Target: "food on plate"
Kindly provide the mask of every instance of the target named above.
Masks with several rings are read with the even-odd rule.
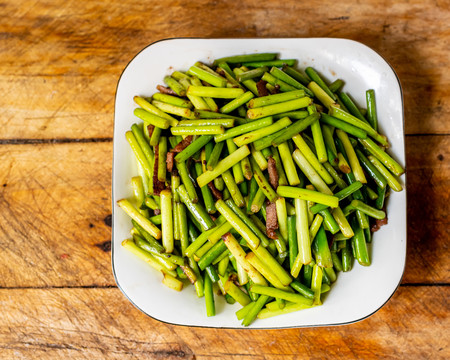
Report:
[[[163,274],[163,285],[178,291],[191,282],[198,297],[204,297],[207,316],[215,316],[215,302],[220,293],[229,304],[239,303],[241,307],[235,314],[245,327],[257,318],[261,319],[322,305],[323,293],[330,291],[340,272],[350,271],[355,261],[362,266],[369,266],[373,232],[387,222],[385,202],[390,190],[402,191],[400,177],[405,170],[389,155],[387,138],[379,132],[374,90],[366,90],[366,108],[359,107],[345,91],[344,80],[338,79],[329,84],[312,66],[300,71],[294,59],[278,59],[276,52],[233,56],[217,59],[210,65],[197,62],[185,71],[177,70],[164,77],[151,96],[135,96],[136,107],[134,114],[138,120],[125,135],[134,154],[138,172],[132,179],[133,198],[118,200],[117,205],[131,217],[131,238],[123,241],[122,246]]]

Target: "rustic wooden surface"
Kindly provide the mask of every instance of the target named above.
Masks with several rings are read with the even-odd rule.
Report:
[[[0,359],[85,359],[238,359],[415,358],[449,358],[449,265],[448,261],[449,217],[450,100],[449,1],[341,1],[301,2],[293,0],[277,1],[143,1],[53,1],[5,0],[0,2],[0,127],[0,301],[2,312],[0,319]],[[404,92],[406,136],[408,197],[408,258],[402,285],[386,306],[372,317],[357,324],[328,328],[248,331],[196,329],[167,325],[148,318],[132,306],[115,286],[110,266],[112,129],[115,85],[126,63],[143,47],[157,39],[181,37],[341,37],[357,40],[375,49],[391,63],[400,77]]]

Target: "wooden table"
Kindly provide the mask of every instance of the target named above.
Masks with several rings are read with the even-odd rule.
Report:
[[[0,358],[5,359],[210,359],[399,358],[449,358],[449,286],[448,242],[449,236],[450,80],[449,42],[450,2],[445,0],[427,1],[418,0],[385,2],[370,0],[362,2],[324,0],[316,3],[295,1],[138,1],[5,0],[0,3],[2,16],[0,20],[0,206]],[[405,109],[408,195],[408,246],[406,271],[400,288],[384,308],[368,319],[352,325],[338,327],[266,331],[260,330],[237,331],[179,327],[163,324],[144,315],[131,305],[116,287],[112,274],[110,257],[111,221],[111,176],[114,92],[121,72],[132,57],[148,44],[161,38],[184,37],[337,37],[357,40],[375,49],[394,66],[403,84]]]

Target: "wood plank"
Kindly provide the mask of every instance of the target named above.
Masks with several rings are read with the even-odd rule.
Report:
[[[450,193],[450,136],[415,136],[407,138],[406,144],[407,162],[408,246],[406,270],[403,278],[403,282],[448,282],[450,278],[450,267],[447,260],[448,248],[448,240],[450,236],[450,215],[449,211]]]
[[[2,210],[0,214],[0,274],[0,287],[11,286],[52,286],[103,285],[114,284],[110,263],[110,249],[111,229],[105,222],[110,222],[111,206],[110,202],[112,143],[104,143],[17,145],[0,146],[0,206]]]
[[[0,290],[0,301],[4,315],[0,319],[0,351],[4,359],[52,359],[56,358],[133,359],[230,359],[277,360],[330,358],[339,359],[376,359],[380,358],[401,359],[409,358],[418,359],[426,358],[443,359],[450,357],[449,339],[446,335],[450,323],[448,315],[450,309],[448,301],[450,293],[448,287],[401,287],[385,307],[368,319],[351,325],[334,327],[276,330],[227,330],[173,326],[151,319],[134,308],[117,289],[56,289]]]
[[[380,6],[376,0],[357,4],[350,0],[337,2],[325,0],[312,7],[308,3],[291,0],[284,1],[281,8],[278,3],[249,0],[244,3],[229,1],[214,3],[204,0],[192,2],[165,1],[164,5],[152,4],[150,23],[141,16],[149,11],[147,4],[128,1],[90,2],[79,12],[79,2],[61,0],[42,2],[23,0],[18,7],[16,2],[2,2],[2,12],[9,15],[0,24],[1,38],[0,87],[3,91],[0,100],[2,138],[87,138],[111,137],[115,86],[122,70],[137,52],[153,41],[170,37],[329,37],[348,38],[362,42],[380,52],[395,68],[403,84],[407,133],[450,133],[450,122],[442,119],[448,119],[450,112],[450,80],[448,51],[444,45],[448,39],[447,25],[450,21],[447,2],[438,1],[404,0],[389,6]]]
[[[114,285],[110,264],[109,242],[111,238],[111,229],[106,223],[111,212],[110,197],[112,143],[85,143],[18,145],[0,145],[0,206],[4,209],[0,214],[0,271],[0,287],[61,286],[93,286]],[[407,266],[403,281],[407,283],[432,283],[449,282],[449,264],[445,256],[448,250],[447,240],[449,236],[449,216],[448,212],[450,171],[448,162],[450,145],[448,136],[407,137],[408,235],[408,253]]]

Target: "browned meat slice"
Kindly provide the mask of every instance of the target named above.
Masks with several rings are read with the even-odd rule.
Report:
[[[164,94],[172,95],[175,96],[179,96],[171,89],[161,85],[157,85],[157,90]]]
[[[211,183],[208,183],[208,187],[209,187],[212,193],[216,200],[222,199],[223,198],[222,194],[215,186],[213,182],[209,182]]]
[[[263,80],[261,80],[256,83],[258,94],[259,97],[268,96],[269,94],[269,93],[266,87],[267,82]]]
[[[385,218],[380,220],[378,219],[376,219],[374,224],[372,225],[371,230],[373,232],[374,232],[378,231],[381,227],[382,226],[387,224],[388,222],[388,220],[387,215]]]
[[[275,202],[266,202],[266,232],[268,237],[272,239],[276,239],[277,238],[276,231],[278,228],[278,222]]]
[[[174,161],[175,153],[173,152],[168,152],[167,155],[166,161],[167,167],[167,171],[171,173],[172,173],[174,165]]]
[[[155,126],[150,124],[147,126],[147,130],[149,138],[152,136]]]
[[[271,155],[270,157],[269,155],[268,162],[268,167],[269,181],[274,190],[276,190],[278,186],[279,178],[276,167],[276,162]]]
[[[191,144],[193,137],[192,135],[189,135],[174,147],[171,151],[178,153],[182,151],[188,146]]]

